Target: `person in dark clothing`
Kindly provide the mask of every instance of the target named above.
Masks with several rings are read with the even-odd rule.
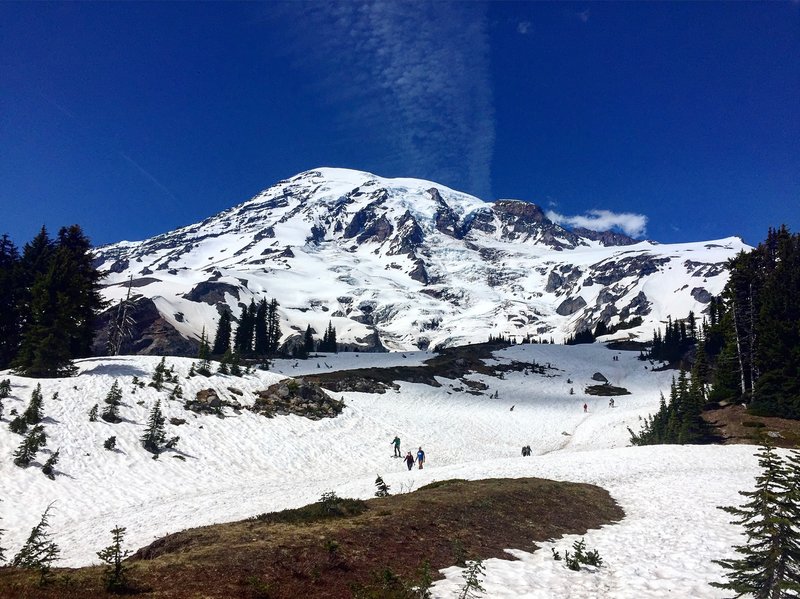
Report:
[[[415,461],[415,460],[410,451],[409,450],[407,454],[405,457],[405,461],[407,465],[409,471],[411,470]]]
[[[421,447],[420,447],[417,453],[417,457],[416,461],[417,461],[419,469],[423,469],[423,465],[425,461],[425,454]]]
[[[401,442],[399,437],[395,436],[391,443],[392,444],[394,445],[394,457],[401,457],[402,455],[400,449],[400,444]]]

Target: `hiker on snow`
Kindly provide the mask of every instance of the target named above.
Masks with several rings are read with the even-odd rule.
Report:
[[[425,461],[425,454],[421,447],[419,447],[419,449],[417,453],[417,458],[416,460],[418,464],[419,469],[423,469],[423,465]]]
[[[585,403],[584,402],[583,409],[584,413],[588,412],[588,405]]]
[[[401,442],[399,437],[395,435],[395,437],[391,443],[392,444],[394,445],[394,457],[401,457],[400,444]]]
[[[414,456],[413,458],[412,454],[409,450],[405,458],[405,461],[407,465],[409,471],[411,470],[415,461]]]

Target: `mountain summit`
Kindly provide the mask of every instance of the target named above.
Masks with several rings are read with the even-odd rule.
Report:
[[[96,264],[109,272],[104,296],[115,303],[133,291],[137,311],[134,337],[123,350],[142,353],[165,352],[192,353],[203,329],[212,339],[220,313],[227,307],[235,318],[252,299],[276,298],[280,304],[284,343],[293,344],[309,324],[319,338],[330,322],[336,328],[338,341],[354,348],[404,350],[485,340],[488,334],[560,340],[596,324],[634,326],[617,335],[646,336],[669,315],[679,319],[692,310],[699,314],[727,280],[725,262],[747,246],[738,238],[696,243],[660,245],[608,232],[566,229],[550,221],[537,205],[515,200],[485,201],[432,182],[415,179],[389,179],[348,169],[318,168],[281,181],[245,202],[201,222],[139,242],[123,242],[98,248]]]

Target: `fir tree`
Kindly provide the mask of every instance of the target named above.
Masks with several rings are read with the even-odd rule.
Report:
[[[267,318],[268,314],[268,304],[266,299],[261,299],[257,306],[254,323],[254,353],[258,356],[266,356],[269,351],[269,344]]]
[[[116,436],[111,436],[105,440],[103,445],[105,449],[111,451],[115,449],[116,443]]]
[[[232,360],[232,353],[229,347],[220,360],[217,372],[219,374],[226,375],[230,374],[230,364]]]
[[[90,410],[88,415],[90,420],[88,421],[93,422],[97,421],[98,415],[98,404],[94,404],[92,408]]]
[[[217,330],[213,345],[212,353],[215,355],[222,355],[229,351],[231,347],[231,315],[229,309],[223,309],[218,323]]]
[[[27,430],[27,423],[25,419],[21,414],[12,419],[9,424],[9,428],[13,433],[20,434],[24,434]]]
[[[60,450],[56,450],[47,460],[42,467],[42,471],[49,479],[54,480],[55,478],[54,466],[57,464],[59,457]]]
[[[307,328],[305,332],[303,346],[306,356],[314,351],[314,341],[312,329],[310,325],[307,325]]]
[[[28,569],[38,569],[40,573],[40,583],[44,583],[53,563],[59,558],[60,550],[56,544],[51,540],[52,535],[49,531],[49,513],[53,504],[51,503],[42,515],[38,524],[32,529],[26,542],[11,562],[11,566]]]
[[[239,323],[234,338],[234,349],[243,355],[248,355],[252,354],[253,342],[254,328],[257,309],[253,299],[248,307],[243,308],[239,319]]]
[[[377,489],[375,495],[377,497],[386,497],[390,496],[390,486],[388,486],[379,474],[376,479],[375,484]]]
[[[165,440],[165,418],[162,413],[160,407],[160,399],[157,400],[150,413],[146,430],[144,434],[141,438],[142,446],[148,451],[154,454],[158,454],[161,446]]]
[[[279,346],[281,336],[280,321],[278,310],[279,305],[276,299],[273,298],[271,301],[267,310],[267,352],[270,354],[274,354],[277,350]],[[335,331],[334,333],[334,343],[335,341]]]
[[[21,327],[20,300],[23,291],[20,268],[20,258],[17,248],[5,233],[0,239],[0,370],[8,368],[16,355],[19,345]]]
[[[230,371],[230,375],[238,377],[242,376],[242,372],[240,364],[241,360],[240,354],[238,352],[234,352],[231,358]]]
[[[153,374],[151,383],[148,385],[154,387],[158,391],[162,390],[168,374],[166,366],[165,357],[162,358],[156,367]]]
[[[108,566],[104,572],[104,581],[107,590],[114,593],[125,592],[128,588],[128,584],[126,576],[126,568],[122,562],[130,555],[130,551],[122,549],[122,546],[126,529],[118,526],[111,530],[112,536],[112,543],[101,551],[97,552],[98,558]]]
[[[200,362],[195,371],[196,373],[207,377],[211,375],[210,366],[210,350],[206,336],[205,328],[202,329],[198,355]]]
[[[37,424],[29,432],[21,444],[13,454],[14,460],[14,464],[24,468],[28,466],[35,457],[38,452],[46,442],[46,437],[43,426]]]
[[[711,582],[712,586],[732,590],[739,596],[750,593],[756,599],[779,599],[785,597],[797,597],[800,590],[800,508],[798,501],[797,488],[800,482],[792,466],[787,467],[770,446],[762,446],[759,450],[759,464],[762,470],[756,481],[754,491],[739,491],[748,501],[740,507],[720,507],[737,518],[734,523],[744,526],[748,544],[734,548],[742,557],[738,559],[713,560],[726,569],[727,583]]]
[[[40,384],[39,382],[32,393],[30,402],[22,416],[27,424],[38,424],[43,419],[43,397]]]
[[[117,423],[121,421],[119,414],[119,407],[122,401],[122,391],[116,379],[112,385],[112,386],[104,400],[106,405],[101,416],[106,422]]]
[[[463,576],[465,582],[458,596],[461,599],[473,599],[479,597],[481,593],[486,591],[481,584],[485,569],[481,560],[477,560],[469,562]]]

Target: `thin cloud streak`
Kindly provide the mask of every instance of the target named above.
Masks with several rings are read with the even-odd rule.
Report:
[[[120,156],[137,170],[143,176],[171,198],[177,203],[179,201],[177,197],[164,185],[150,173],[124,152],[119,152]]]
[[[346,131],[356,130],[371,138],[375,145],[386,145],[386,157],[399,153],[400,160],[389,159],[392,168],[408,176],[419,176],[461,187],[484,198],[491,196],[490,170],[495,138],[494,112],[489,69],[489,47],[486,6],[482,4],[431,2],[389,2],[381,0],[307,5],[306,18],[311,25],[303,29],[317,31],[319,36],[303,41],[295,51],[305,56],[303,66],[329,71],[320,82],[321,92],[340,113],[340,128]]]
[[[558,224],[574,227],[581,227],[596,231],[619,230],[631,237],[641,237],[646,234],[647,216],[633,213],[617,213],[607,210],[590,210],[584,215],[568,216],[560,214],[554,211],[547,211],[546,216],[552,221]]]

